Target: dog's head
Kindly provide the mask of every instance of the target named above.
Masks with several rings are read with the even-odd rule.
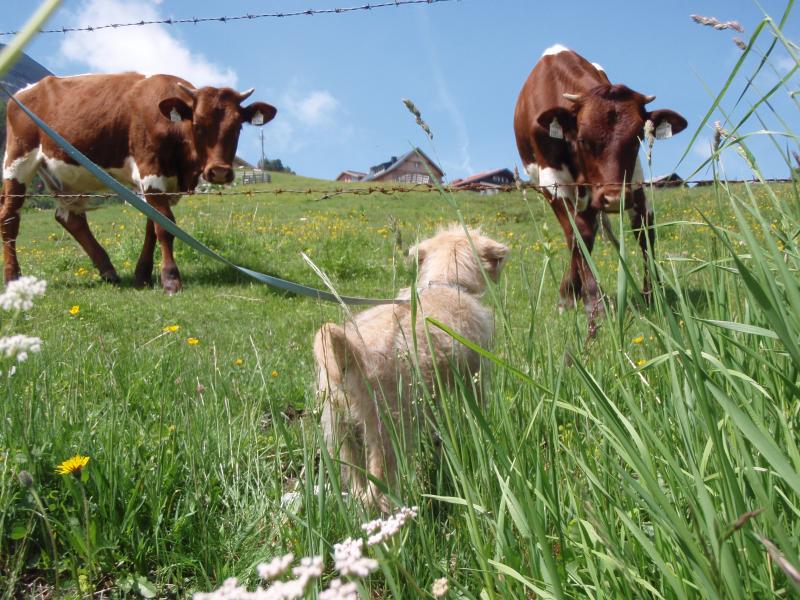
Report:
[[[434,236],[410,248],[408,254],[410,260],[417,261],[419,266],[418,281],[423,286],[429,283],[437,283],[458,285],[475,294],[481,294],[485,289],[485,278],[481,272],[481,268],[492,281],[497,281],[508,254],[508,247],[483,235],[479,229],[468,229],[466,233],[460,224],[454,224],[441,230]]]

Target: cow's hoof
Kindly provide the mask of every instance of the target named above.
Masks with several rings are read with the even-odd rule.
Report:
[[[171,296],[181,291],[182,287],[182,283],[180,279],[163,279],[162,285],[164,293]]]
[[[134,288],[139,289],[152,288],[153,284],[152,275],[145,275],[135,274],[133,282]]]
[[[101,279],[106,282],[111,284],[118,285],[121,280],[115,269],[111,268],[111,269],[100,273]]]
[[[574,309],[576,305],[574,298],[570,297],[565,298],[560,298],[557,304],[557,309],[559,314],[562,315],[565,311]]]

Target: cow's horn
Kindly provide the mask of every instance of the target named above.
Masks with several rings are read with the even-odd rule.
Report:
[[[656,96],[654,95],[646,95],[648,96],[644,96],[644,104],[647,104],[654,101],[656,98]]]
[[[562,93],[563,97],[568,100],[572,102],[577,102],[580,100],[581,96],[577,94],[569,93]]]
[[[196,96],[196,90],[189,87],[179,82],[178,81],[177,85],[179,88],[193,98],[197,97]]]
[[[252,95],[256,88],[252,87],[251,88],[245,91],[240,94],[240,102],[245,100],[246,99],[251,95]]]

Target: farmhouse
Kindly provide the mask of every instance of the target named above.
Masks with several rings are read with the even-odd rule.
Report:
[[[360,180],[365,182],[376,181],[386,182],[390,181],[402,183],[424,184],[441,183],[444,173],[433,161],[418,148],[415,149],[399,157],[392,156],[390,160],[372,167],[368,175]]]
[[[337,176],[336,181],[345,182],[352,182],[361,181],[367,174],[362,172],[349,170],[345,170]]]
[[[647,182],[647,184],[657,188],[672,187],[678,187],[684,184],[684,180],[676,173],[674,172],[669,174],[658,176]]]
[[[456,190],[468,190],[477,191],[483,194],[496,194],[506,186],[514,184],[514,175],[512,171],[506,168],[502,168],[483,172],[461,179],[457,179],[451,182],[451,187]]]

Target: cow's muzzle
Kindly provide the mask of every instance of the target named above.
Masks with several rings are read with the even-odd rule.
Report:
[[[214,165],[206,168],[203,174],[204,178],[210,183],[215,184],[224,184],[231,183],[234,178],[234,172],[229,166],[219,165]]]
[[[596,209],[608,212],[618,212],[624,199],[625,210],[632,205],[634,190],[641,188],[641,184],[628,184],[624,186],[620,185],[612,186],[607,185],[602,187],[593,194],[592,204]]]

